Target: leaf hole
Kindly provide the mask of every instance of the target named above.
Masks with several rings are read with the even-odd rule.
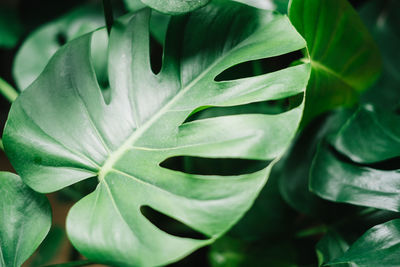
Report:
[[[265,74],[281,70],[286,68],[290,66],[293,62],[302,58],[303,56],[301,49],[290,53],[273,57],[244,62],[233,66],[225,70],[216,76],[214,80],[218,82],[227,81],[251,77]]]
[[[227,176],[248,174],[256,172],[261,170],[268,166],[272,161],[256,160],[249,159],[231,158],[209,158],[186,156],[175,156],[177,157],[172,157],[165,160],[160,164],[161,167],[176,171],[179,171],[190,174],[203,175],[216,175]]]
[[[193,239],[206,240],[210,238],[198,231],[197,231],[183,223],[172,218],[156,210],[149,206],[145,205],[140,207],[140,210],[143,216],[147,218],[151,223],[161,230],[171,235],[184,238],[191,238]]]
[[[400,157],[396,157],[389,159],[373,163],[369,163],[367,164],[355,162],[352,160],[346,155],[337,150],[334,146],[330,144],[329,147],[329,151],[340,161],[349,164],[361,167],[366,167],[384,171],[394,171],[400,169]]]
[[[249,104],[240,105],[228,107],[212,107],[214,106],[201,107],[193,111],[184,122],[185,123],[203,119],[225,116],[233,115],[246,114],[263,114],[274,115],[283,113],[297,107],[302,103],[303,99],[303,93],[302,93],[286,98],[276,100],[272,100],[249,103]]]
[[[150,35],[150,62],[152,71],[154,74],[158,74],[161,70],[162,65],[163,49],[162,45],[157,41]]]
[[[64,32],[60,32],[56,34],[56,42],[61,46],[62,46],[67,43],[67,39],[68,39],[66,34]]]
[[[100,88],[104,99],[106,103],[109,103],[111,99],[111,93],[108,75],[108,36],[106,30],[98,31],[93,33],[91,44],[91,57],[93,68],[95,73],[96,79]]]

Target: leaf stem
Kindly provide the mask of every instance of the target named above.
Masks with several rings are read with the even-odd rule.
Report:
[[[0,150],[4,151],[4,147],[2,139],[0,137]]]
[[[8,83],[4,80],[5,79],[0,78],[0,92],[5,98],[11,102],[13,102],[18,96],[18,92]]]
[[[111,2],[110,0],[103,0],[103,6],[105,19],[108,35],[110,35],[111,29],[114,22],[113,12]]]
[[[60,264],[56,264],[44,266],[47,267],[74,267],[85,266],[90,265],[95,263],[88,260],[83,260],[81,261],[76,261],[68,262]]]

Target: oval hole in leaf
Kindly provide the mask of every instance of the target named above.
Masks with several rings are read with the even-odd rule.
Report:
[[[154,38],[150,34],[150,62],[152,71],[154,74],[158,74],[161,70],[162,65],[163,49],[162,45]]]
[[[233,66],[225,70],[216,76],[214,80],[218,82],[238,79],[251,77],[269,73],[281,70],[286,68],[290,66],[293,62],[302,58],[303,56],[301,49],[290,53],[273,57],[250,61],[244,62]]]
[[[56,40],[59,45],[62,46],[67,43],[67,35],[63,32],[59,32],[56,36]]]
[[[363,167],[371,168],[379,170],[388,171],[392,171],[400,169],[400,157],[397,157],[378,162],[374,163],[364,164],[352,161],[352,160],[345,155],[339,152],[334,146],[330,145],[329,144],[329,149],[336,158],[342,162],[351,164],[356,166]]]
[[[275,100],[256,102],[251,103],[243,105],[234,106],[226,107],[212,107],[208,106],[204,107],[200,107],[192,112],[189,116],[184,122],[185,123],[203,119],[225,116],[243,114],[265,114],[274,115],[286,112],[292,109],[298,107],[302,103],[303,97],[303,93],[302,93],[286,98]]]
[[[111,93],[108,75],[108,36],[106,30],[101,30],[95,32],[92,37],[91,48],[91,58],[93,66],[97,81],[102,92],[104,100],[108,104],[111,99]]]
[[[197,239],[202,240],[206,240],[210,238],[207,236],[176,220],[154,209],[149,206],[145,205],[146,206],[141,206],[140,210],[143,216],[147,218],[154,225],[161,230],[171,235],[187,238]]]
[[[160,163],[160,166],[172,170],[184,172],[189,174],[206,175],[221,175],[226,176],[247,174],[262,170],[269,165],[272,161],[256,160],[247,159],[231,158],[209,158],[186,156],[178,156],[169,158]]]

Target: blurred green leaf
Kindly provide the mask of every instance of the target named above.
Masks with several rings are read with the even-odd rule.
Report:
[[[297,258],[296,249],[294,246],[292,241],[287,239],[281,239],[275,240],[271,239],[267,239],[257,242],[248,242],[227,236],[225,236],[217,240],[211,247],[209,255],[210,266],[215,267],[242,267],[251,266],[258,267],[269,266],[290,267],[297,266],[296,262]]]
[[[328,262],[343,255],[344,253],[349,247],[348,243],[346,242],[338,232],[332,230],[328,231],[318,243],[316,247],[316,250],[318,258],[318,262],[320,266],[327,262]],[[345,266],[351,267],[355,265],[350,264],[341,264],[342,267],[347,267]]]
[[[297,136],[291,147],[285,154],[280,163],[281,167],[279,185],[281,194],[288,204],[298,212],[316,217],[321,217],[323,213],[329,212],[326,203],[309,191],[309,175],[313,159],[319,143],[326,135],[336,132],[343,123],[350,115],[349,111],[345,110],[341,111],[327,117],[323,117],[313,121]]]
[[[60,18],[41,27],[28,36],[19,50],[15,58],[13,68],[13,75],[19,89],[23,90],[35,80],[44,69],[49,60],[58,49],[67,42],[104,25],[104,18],[101,6],[83,6],[68,13]],[[100,47],[94,51],[101,50],[101,46],[106,42],[94,42],[94,47],[100,46]],[[104,51],[97,54],[104,55]],[[94,58],[107,58],[103,56]],[[105,66],[104,64],[99,66]]]
[[[7,8],[3,6],[0,6],[0,48],[12,48],[16,45],[20,38],[23,32],[23,28],[21,23],[18,18],[17,13],[12,9]]]
[[[51,225],[51,211],[49,203],[46,196],[35,192],[24,184],[18,175],[5,172],[0,172],[0,251],[0,266],[9,267],[19,267],[35,250],[47,235]]]
[[[34,267],[41,266],[47,264],[56,257],[60,250],[64,240],[66,239],[65,231],[62,227],[58,226],[53,226],[50,230],[48,234],[39,247],[36,254],[34,255],[30,266]]]
[[[400,53],[398,52],[400,45],[400,2],[395,0],[372,0],[366,2],[362,7],[360,11],[360,15],[375,39],[380,49],[383,59],[383,73],[376,85],[374,85],[372,89],[368,91],[364,97],[364,101],[378,105],[384,108],[389,108],[394,109],[399,108],[400,102],[400,95],[399,91],[400,83],[400,65],[397,63],[400,62]]]
[[[310,176],[310,189],[321,197],[332,201],[341,202],[396,211],[400,211],[400,165],[398,159],[400,155],[400,116],[389,112],[378,112],[371,106],[363,106],[343,125],[338,134],[330,140],[331,147],[324,141],[320,146],[314,160]]]
[[[339,106],[352,106],[358,99],[360,94],[374,83],[378,77],[381,70],[381,62],[378,48],[356,11],[352,7],[347,0],[292,0],[289,9],[289,17],[293,24],[306,40],[312,67],[312,71],[307,90],[307,97],[303,124],[307,123],[315,116]]]
[[[346,263],[354,264],[356,266],[374,267],[377,266],[400,266],[400,219],[396,219],[376,226],[369,230],[359,239],[341,256],[328,262],[327,265],[332,265],[337,266],[337,264]]]

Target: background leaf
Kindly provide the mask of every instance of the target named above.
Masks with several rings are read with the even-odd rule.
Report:
[[[49,231],[51,224],[51,210],[47,199],[45,196],[35,192],[26,186],[18,176],[14,174],[6,172],[0,172],[0,257],[0,266],[15,267],[20,266],[30,256],[43,240]]]
[[[164,46],[163,66],[157,75],[152,72],[149,55],[149,10],[143,10],[122,23],[117,22],[111,34],[109,48],[109,76],[111,88],[110,99],[105,103],[91,66],[90,47],[90,35],[73,40],[57,52],[43,73],[13,104],[7,124],[4,137],[6,152],[14,166],[29,185],[41,192],[54,191],[87,178],[98,176],[99,183],[95,191],[78,202],[70,211],[67,222],[67,232],[73,244],[90,260],[117,265],[160,265],[179,259],[196,249],[212,242],[230,228],[251,205],[265,183],[272,164],[266,165],[280,156],[293,138],[302,114],[302,100],[309,73],[309,64],[304,64],[252,77],[215,81],[219,75],[233,66],[244,62],[281,55],[304,48],[305,42],[292,26],[286,17],[238,4],[218,1],[185,17],[173,17]],[[244,174],[187,173],[162,167],[164,160],[182,156],[216,159],[233,158],[262,161],[266,163],[263,168]],[[239,114],[190,121],[190,116],[209,106],[222,107],[239,106],[261,101],[286,99],[292,97],[300,97],[300,104],[286,112],[275,114]],[[203,237],[189,238],[167,230],[150,218],[153,214],[181,223]],[[20,159],[20,155],[29,149],[31,157]]]
[[[17,43],[19,39],[23,33],[23,28],[19,19],[15,11],[4,6],[0,6],[0,47],[7,48],[13,48]]]
[[[369,230],[346,251],[344,255],[329,262],[328,265],[332,265],[336,266],[341,263],[353,263],[357,266],[398,266],[400,263],[400,259],[398,256],[400,249],[400,219],[396,219],[374,227]]]
[[[35,80],[43,70],[50,59],[60,47],[69,41],[104,25],[104,19],[101,6],[82,6],[51,22],[41,27],[28,36],[19,50],[14,60],[13,71],[13,75],[19,89],[23,90]],[[101,42],[94,42],[95,49],[100,46],[97,50],[101,50],[101,45],[107,42],[103,41]],[[97,55],[105,54],[100,52]]]
[[[353,105],[358,99],[360,93],[372,85],[377,79],[381,69],[381,63],[378,48],[357,13],[346,0],[292,0],[289,9],[289,17],[293,24],[306,40],[312,68],[312,72],[307,90],[307,99],[303,123],[310,121],[313,117],[336,107]]]
[[[339,202],[343,202],[389,210],[399,211],[399,200],[400,176],[398,159],[399,155],[399,148],[400,132],[398,127],[400,120],[400,115],[384,112],[377,112],[369,105],[358,110],[343,126],[337,135],[330,142],[332,147],[325,143],[321,145],[315,157],[310,176],[310,189],[323,198]]]
[[[394,110],[400,106],[400,96],[399,92],[400,82],[400,67],[397,63],[399,62],[400,58],[398,51],[398,47],[400,46],[400,31],[398,25],[400,25],[400,2],[398,1],[387,0],[383,1],[379,0],[373,0],[365,2],[360,11],[360,15],[376,41],[383,59],[383,72],[377,83],[364,95],[363,100],[366,102],[378,105],[382,108],[389,108]]]

